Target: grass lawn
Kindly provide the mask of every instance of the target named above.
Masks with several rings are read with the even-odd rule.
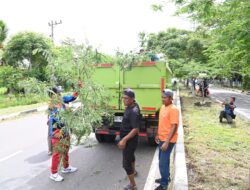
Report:
[[[0,115],[8,114],[29,109],[35,108],[41,106],[46,105],[46,103],[47,99],[43,97],[35,96],[23,97],[19,97],[4,95],[0,95]]]
[[[181,90],[181,97],[183,113],[183,124],[185,132],[185,141],[188,171],[189,189],[194,190],[244,190],[248,189],[250,164],[250,124],[242,120],[238,116],[232,125],[224,123],[219,123],[218,114],[224,108],[217,103],[212,102],[211,107],[198,107],[194,106],[194,102],[201,101],[201,99],[190,95],[187,90]],[[206,99],[206,101],[211,101],[210,99]]]

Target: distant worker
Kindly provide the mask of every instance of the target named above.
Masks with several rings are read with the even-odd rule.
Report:
[[[196,79],[194,77],[192,80],[192,88],[194,91],[195,93],[196,89]]]
[[[166,190],[169,184],[170,180],[170,156],[173,148],[176,143],[178,134],[177,132],[179,124],[179,112],[178,108],[174,105],[173,104],[173,93],[170,89],[165,89],[162,93],[162,100],[163,104],[160,110],[159,117],[158,132],[156,137],[155,138],[156,143],[158,144],[159,150],[159,171],[160,169],[161,178],[155,180],[156,183],[160,183],[160,185],[154,190]]]
[[[204,91],[203,89],[204,97],[207,97],[209,94],[209,89],[208,91],[209,85],[207,80],[206,77],[203,81],[203,83]]]
[[[177,86],[177,80],[178,79],[174,78],[172,80],[172,90],[176,90]]]
[[[124,114],[122,122],[122,126],[120,130],[120,135],[121,139],[119,143],[118,142],[118,146],[123,152],[123,167],[125,170],[128,177],[130,183],[123,189],[125,190],[137,190],[137,188],[134,177],[137,173],[135,169],[135,151],[137,147],[138,141],[138,136],[141,116],[140,115],[140,109],[138,105],[135,101],[135,94],[132,89],[126,89],[123,93],[123,102],[126,108]]]
[[[140,54],[141,55],[145,54],[146,55],[150,58],[150,61],[155,62],[155,61],[159,61],[160,60],[158,56],[157,55],[153,53],[148,51],[149,50],[145,51],[144,49],[140,49],[139,55]]]
[[[195,95],[196,91],[196,79],[194,78],[192,78],[192,85],[191,89],[193,96]]]
[[[208,85],[207,79],[203,79],[199,82],[198,83],[199,88],[197,94],[201,94],[199,95],[206,97],[209,95],[209,88],[208,90],[209,86],[209,83]]]
[[[232,123],[232,120],[235,119],[236,115],[234,114],[234,110],[236,107],[236,105],[234,103],[236,99],[235,97],[231,97],[229,101],[230,102],[225,101],[221,104],[224,106],[224,110],[220,112],[219,121],[222,122],[222,119],[225,118],[226,118],[226,119],[228,123]]]

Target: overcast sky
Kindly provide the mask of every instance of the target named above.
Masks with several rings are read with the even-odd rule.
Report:
[[[169,4],[165,7],[163,12],[155,12],[151,9],[151,5],[157,2],[162,2],[158,0],[1,0],[1,4],[0,19],[6,23],[9,30],[9,37],[14,34],[21,31],[32,31],[42,33],[49,37],[52,29],[48,26],[48,22],[52,21],[58,21],[62,20],[62,24],[55,26],[54,33],[55,42],[58,43],[67,37],[73,38],[79,43],[86,42],[86,38],[92,46],[98,47],[100,51],[112,54],[119,47],[122,51],[127,51],[135,49],[138,50],[138,33],[143,31],[147,33],[160,31],[170,27],[174,27],[184,29],[191,29],[191,25],[186,19],[178,17],[173,17],[175,10],[174,4]]]

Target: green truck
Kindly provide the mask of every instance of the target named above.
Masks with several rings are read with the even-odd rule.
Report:
[[[139,132],[139,135],[148,139],[149,144],[154,144],[154,138],[157,130],[158,122],[158,116],[159,110],[162,104],[161,99],[161,91],[170,83],[171,77],[171,72],[169,68],[166,63],[162,62],[154,62],[150,61],[134,65],[129,69],[123,70],[120,69],[119,65],[113,64],[95,64],[96,70],[94,76],[94,81],[102,85],[109,90],[110,94],[112,94],[112,98],[111,105],[114,112],[114,120],[115,121],[111,122],[103,118],[103,124],[101,128],[94,129],[96,138],[99,142],[114,141],[116,137],[119,133],[123,116],[124,108],[122,97],[122,93],[124,89],[129,88],[133,89],[135,93],[136,97],[135,98],[140,107],[142,116],[141,124]]]

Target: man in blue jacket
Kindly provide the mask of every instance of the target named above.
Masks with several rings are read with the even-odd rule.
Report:
[[[232,123],[232,119],[235,119],[236,115],[234,114],[234,110],[236,107],[235,103],[234,105],[235,99],[235,97],[231,97],[229,101],[230,102],[223,102],[222,105],[224,105],[224,110],[220,112],[220,116],[219,117],[221,123],[222,121],[222,119],[225,118],[226,118],[226,119],[228,123]]]

